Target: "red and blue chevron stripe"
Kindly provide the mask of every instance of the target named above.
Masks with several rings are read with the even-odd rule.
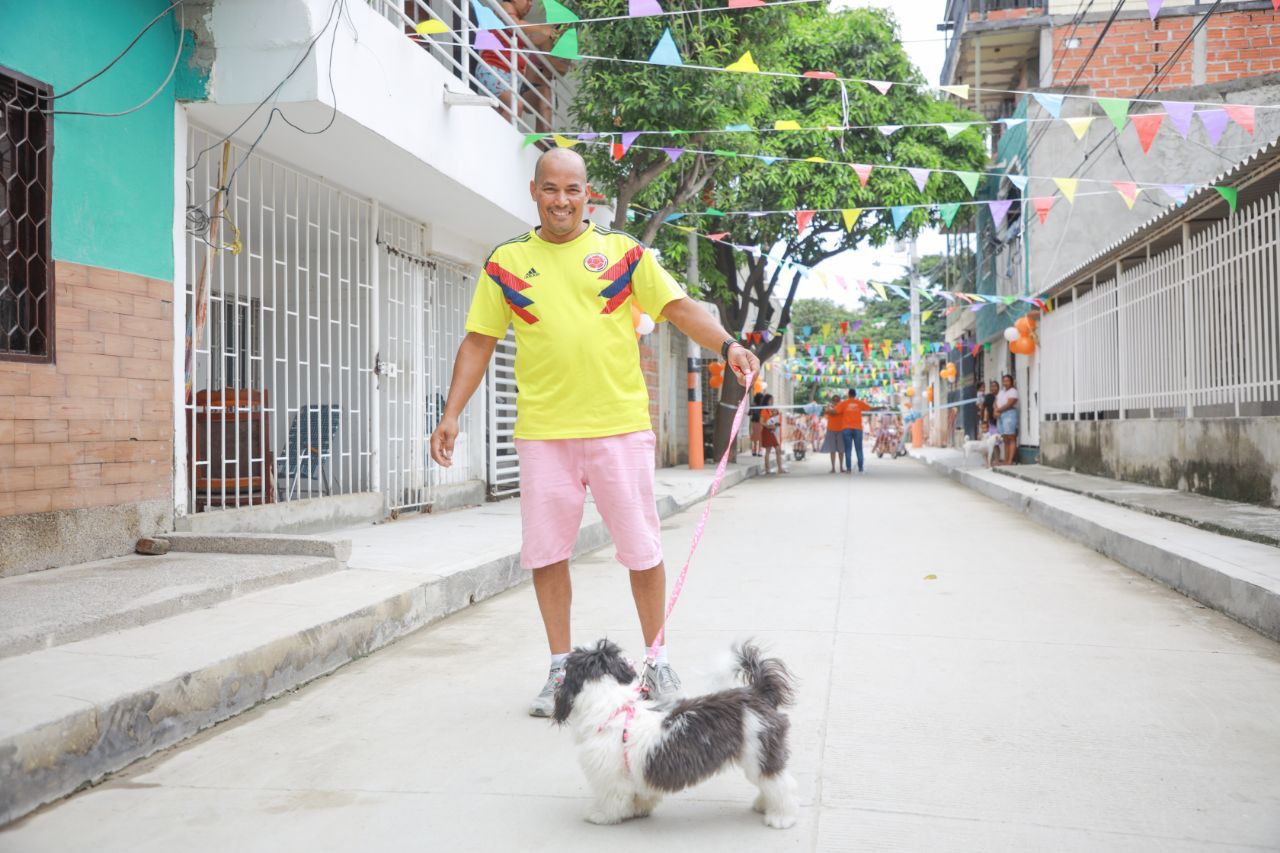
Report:
[[[516,315],[529,324],[538,323],[538,318],[526,310],[535,303],[521,292],[532,287],[528,283],[502,267],[494,261],[489,261],[484,270],[503,292],[506,301]]]
[[[632,293],[631,281],[645,250],[643,245],[637,244],[627,251],[622,258],[601,274],[600,279],[611,282],[608,286],[600,292],[599,295],[607,300],[601,314],[611,314],[621,306]]]

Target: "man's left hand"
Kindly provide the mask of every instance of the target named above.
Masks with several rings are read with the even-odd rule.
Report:
[[[730,346],[728,354],[728,364],[736,374],[741,385],[745,387],[748,385],[749,377],[758,373],[760,368],[760,361],[749,349],[741,345]]]

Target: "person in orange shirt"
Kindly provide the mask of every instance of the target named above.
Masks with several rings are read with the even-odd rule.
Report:
[[[862,443],[863,433],[863,412],[870,410],[872,406],[857,397],[857,391],[851,387],[848,391],[848,398],[842,401],[835,408],[840,417],[842,429],[844,461],[844,470],[847,474],[852,468],[852,451],[856,450],[858,472],[862,473],[864,469],[864,459]]]
[[[831,473],[835,473],[837,469],[837,460],[839,460],[839,471],[844,472],[843,452],[843,419],[836,409],[837,402],[833,399],[829,399],[823,410],[826,422],[826,429],[823,441],[819,452],[830,454],[831,466]]]

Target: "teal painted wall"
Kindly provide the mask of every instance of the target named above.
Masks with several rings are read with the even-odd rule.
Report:
[[[174,83],[172,79],[147,107],[122,118],[56,115],[53,124],[54,158],[52,174],[52,251],[55,259],[128,272],[166,280],[173,278],[174,132]],[[104,3],[79,0],[0,0],[0,65],[52,86],[56,96],[104,67],[169,3],[164,0],[113,0]],[[67,97],[54,101],[55,110],[116,112],[138,105],[154,92],[169,73],[179,39],[177,22],[171,15],[157,23],[122,60],[95,81]]]

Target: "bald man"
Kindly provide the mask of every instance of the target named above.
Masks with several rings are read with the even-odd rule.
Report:
[[[549,717],[571,645],[570,616],[572,594],[568,560],[577,538],[588,488],[614,542],[618,561],[627,569],[646,649],[652,644],[663,622],[666,590],[659,521],[654,496],[655,441],[630,308],[633,302],[656,320],[669,320],[700,346],[722,354],[743,383],[760,365],[710,314],[693,303],[646,247],[624,232],[610,230],[583,220],[589,189],[584,160],[572,150],[555,148],[540,156],[529,189],[539,215],[539,226],[496,247],[483,266],[466,324],[467,334],[459,348],[444,414],[430,441],[433,460],[450,467],[460,414],[483,378],[498,340],[514,325],[518,391],[515,442],[521,465],[522,567],[530,570],[551,656],[549,677],[529,709],[532,716]],[[651,697],[662,700],[680,696],[680,683],[663,645],[655,666],[643,675]]]

